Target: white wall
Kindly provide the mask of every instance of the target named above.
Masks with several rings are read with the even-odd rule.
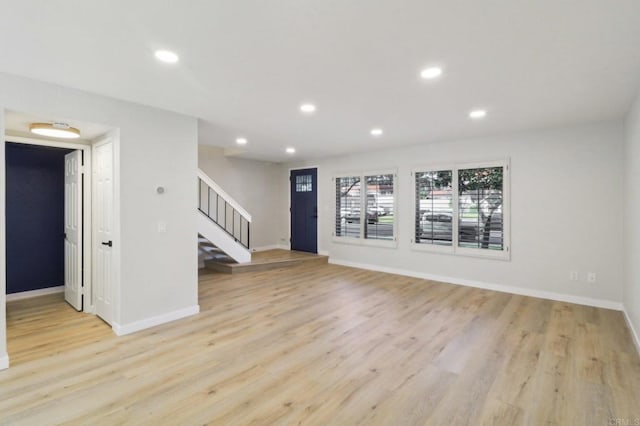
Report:
[[[198,164],[200,168],[243,207],[251,214],[252,218],[250,233],[250,248],[258,248],[286,243],[279,240],[283,232],[280,218],[281,208],[285,200],[287,186],[282,181],[281,175],[282,165],[272,163],[225,156],[222,148],[205,145],[198,145]]]
[[[640,344],[637,337],[640,330],[640,188],[640,93],[627,117],[626,126],[625,161],[625,218],[624,222],[625,228],[625,239],[624,252],[625,266],[624,305],[629,319],[635,331],[636,344]]]
[[[116,147],[116,203],[120,220],[120,238],[114,239],[120,266],[120,284],[116,294],[119,299],[119,306],[114,319],[116,325],[129,330],[148,325],[155,320],[168,320],[173,313],[197,309],[196,222],[197,119],[186,116],[10,75],[0,74],[0,111],[7,109],[45,116],[65,117],[69,119],[103,124],[120,130],[120,140]],[[3,290],[0,295],[0,332],[4,334],[5,294]],[[2,277],[0,287],[4,289],[4,244],[0,250]],[[157,233],[157,223],[160,219],[168,224],[167,233]],[[0,232],[4,233],[4,201],[0,205]],[[0,333],[0,356],[5,349],[5,335]],[[158,185],[166,186],[167,192],[161,196],[155,193]],[[0,176],[4,176],[4,160],[0,157]],[[0,134],[5,134],[3,125]]]
[[[623,123],[610,123],[521,133],[483,139],[430,144],[312,161],[295,165],[319,165],[319,250],[328,252],[334,261],[366,264],[379,269],[392,269],[419,276],[436,276],[460,283],[503,286],[525,294],[553,296],[564,295],[566,299],[609,306],[619,306],[622,299],[622,249],[623,229],[620,213],[623,203]],[[511,261],[505,261],[412,251],[410,241],[413,237],[414,215],[411,169],[416,166],[443,163],[502,159],[508,157],[511,161]],[[334,242],[332,238],[335,196],[332,178],[336,173],[365,171],[398,168],[398,248],[394,249],[349,245]],[[597,272],[597,284],[586,283],[586,272]],[[569,281],[570,270],[580,271],[580,282]],[[389,135],[389,146],[394,143]]]

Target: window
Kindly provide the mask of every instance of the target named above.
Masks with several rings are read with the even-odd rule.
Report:
[[[300,175],[296,176],[296,192],[310,192],[313,190],[312,187],[312,176],[310,175]]]
[[[359,176],[354,176],[350,177],[340,177],[335,179],[336,185],[336,221],[335,236],[356,238],[360,238],[360,207],[361,203],[360,190],[360,183],[361,181]]]
[[[391,241],[395,245],[396,236],[395,215],[395,172],[382,172],[348,176],[335,177],[336,191],[336,218],[334,235],[338,241],[348,241],[344,237],[355,239],[360,243],[378,245],[388,245]]]
[[[452,170],[440,170],[442,171],[415,172],[416,204],[416,213],[415,222],[416,228],[415,243],[426,244],[451,246],[453,241],[453,203]]]
[[[498,162],[423,169],[414,171],[415,187],[415,226],[414,247],[424,249],[453,253],[504,258],[508,258],[508,214],[508,163],[504,161]]]
[[[504,174],[504,167],[498,167],[488,167],[464,169],[458,169],[458,208],[459,234],[458,243],[459,247],[476,248],[494,250],[504,250],[503,196]]]
[[[383,174],[381,175],[365,176],[366,182],[366,218],[364,232],[367,239],[394,240],[394,174]]]

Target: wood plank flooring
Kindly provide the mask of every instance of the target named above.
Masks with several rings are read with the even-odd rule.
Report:
[[[7,337],[8,349],[12,366],[17,365],[33,360],[54,356],[59,353],[100,341],[107,337],[114,336],[111,327],[94,315],[90,314],[80,313],[64,302],[64,292],[33,298],[7,302]]]
[[[352,425],[474,424],[501,425],[603,425],[640,423],[640,360],[620,312],[482,290],[338,266],[313,264],[269,271],[231,275],[211,273],[199,276],[201,314],[128,336],[116,337],[96,318],[68,310],[58,295],[8,303],[9,346],[12,368],[0,372],[0,424],[89,424]]]

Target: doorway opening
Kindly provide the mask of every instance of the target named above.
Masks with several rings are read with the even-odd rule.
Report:
[[[64,290],[65,270],[65,244],[64,240],[65,214],[65,156],[75,151],[71,149],[9,142],[5,144],[6,210],[6,269],[7,285],[6,292],[10,301],[13,294],[18,298],[22,295],[41,294]]]
[[[100,251],[96,246],[96,235],[110,236],[113,218],[113,137],[103,137],[96,141],[72,143],[18,136],[5,135],[5,165],[7,177],[5,189],[6,229],[5,247],[6,253],[6,326],[8,352],[12,365],[72,349],[88,342],[114,335],[111,328],[112,314],[111,250],[112,240]],[[92,224],[101,224],[97,230]]]
[[[51,141],[21,137],[5,136],[6,200],[6,229],[5,248],[7,256],[6,273],[8,294],[18,294],[8,300],[57,291],[65,292],[65,300],[76,310],[90,313],[94,312],[91,281],[91,221],[92,217],[91,198],[91,145],[85,144]],[[41,262],[49,267],[38,275],[26,269],[36,269]],[[39,244],[47,246],[48,250],[43,253],[38,252]]]

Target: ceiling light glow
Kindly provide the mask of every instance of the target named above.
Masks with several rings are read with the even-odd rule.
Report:
[[[373,136],[381,136],[383,134],[383,130],[379,128],[375,128],[371,130],[370,133]]]
[[[473,110],[469,113],[469,117],[473,119],[480,119],[486,117],[487,113],[486,110],[482,110],[478,109],[480,110]]]
[[[80,137],[80,131],[76,128],[70,127],[67,123],[57,122],[52,123],[32,123],[30,126],[30,131],[35,134],[48,137],[70,139],[75,139]]]
[[[422,71],[420,75],[424,79],[434,79],[442,75],[443,71],[441,68],[435,67],[430,67],[432,68],[427,68]]]
[[[300,107],[300,111],[307,114],[311,114],[315,112],[316,110],[316,106],[312,104],[308,103],[304,104],[303,103]]]
[[[290,154],[294,154],[296,152],[295,148],[291,147],[287,147],[286,149],[286,153]]]
[[[237,138],[236,141],[237,144],[242,145],[246,145],[248,142],[249,141],[245,138]]]
[[[179,58],[177,54],[171,51],[165,50],[157,50],[155,53],[155,57],[159,60],[166,63],[174,63],[178,62]]]

